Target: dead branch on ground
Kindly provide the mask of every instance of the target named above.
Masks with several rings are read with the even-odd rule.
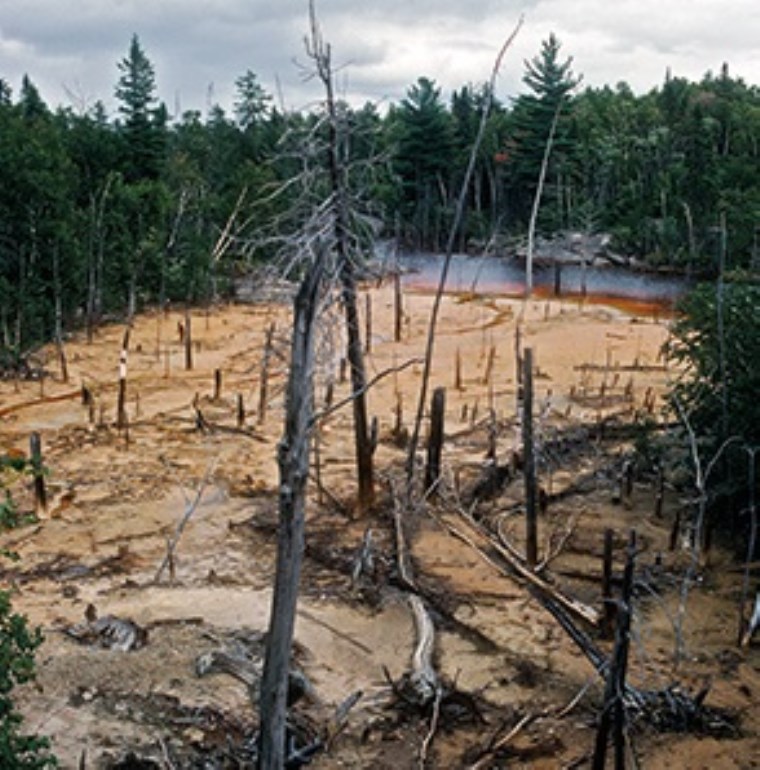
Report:
[[[153,581],[157,582],[160,580],[165,569],[169,567],[171,576],[173,577],[174,571],[174,556],[176,548],[187,524],[200,503],[204,492],[215,469],[219,458],[217,457],[210,463],[202,480],[197,489],[195,497],[186,507],[182,517],[178,523],[174,534],[167,544],[167,552],[155,574]]]

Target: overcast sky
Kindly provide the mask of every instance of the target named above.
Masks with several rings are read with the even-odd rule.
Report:
[[[661,84],[668,67],[674,75],[698,79],[708,70],[718,72],[723,62],[729,62],[731,74],[760,85],[760,0],[316,0],[324,37],[332,44],[334,64],[342,66],[338,78],[339,90],[353,103],[399,101],[420,75],[436,80],[447,99],[453,87],[486,81],[498,48],[524,13],[525,24],[503,64],[497,95],[505,100],[519,92],[525,59],[536,55],[542,42],[553,30],[586,85],[599,86],[625,80],[639,93]],[[249,69],[257,74],[263,86],[288,109],[304,109],[321,94],[316,82],[304,82],[298,63],[305,63],[303,39],[308,27],[308,0],[0,0],[0,73],[17,95],[22,75],[27,72],[49,105],[91,106],[99,98],[112,110],[114,88],[119,76],[117,62],[125,57],[132,33],[136,33],[155,68],[159,95],[173,114],[191,109],[204,111],[215,102],[230,110],[234,99],[234,80]]]

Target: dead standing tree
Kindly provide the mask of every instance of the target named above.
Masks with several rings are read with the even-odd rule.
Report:
[[[529,298],[532,294],[533,288],[533,267],[535,232],[544,185],[555,134],[563,103],[561,97],[555,111],[546,143],[539,174],[538,182],[534,197],[529,224],[525,274],[525,297]]]
[[[299,582],[304,547],[305,501],[309,467],[309,452],[312,434],[314,342],[320,287],[324,266],[324,252],[318,243],[317,253],[303,280],[295,300],[290,370],[287,388],[284,434],[278,448],[278,461],[280,476],[278,545],[274,588],[259,699],[260,718],[259,767],[263,770],[279,770],[285,766],[285,749],[288,679]]]
[[[373,453],[374,449],[370,434],[366,397],[366,375],[357,304],[357,291],[350,220],[350,211],[346,164],[342,150],[341,122],[335,104],[330,45],[324,42],[317,20],[313,0],[310,3],[310,36],[306,41],[306,50],[315,67],[317,76],[325,89],[326,126],[328,135],[327,156],[334,234],[334,247],[347,333],[347,358],[350,369],[354,426],[356,463],[358,486],[357,507],[360,513],[366,513],[374,500]]]

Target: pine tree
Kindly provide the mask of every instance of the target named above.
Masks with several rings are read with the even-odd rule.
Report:
[[[440,90],[431,79],[422,77],[407,91],[407,97],[392,115],[397,149],[396,158],[396,169],[402,179],[403,191],[402,209],[414,223],[417,246],[436,249],[442,232],[441,214],[448,198],[446,185],[448,180],[453,142],[450,116],[440,98]]]
[[[552,125],[558,112],[559,117],[553,136],[549,170],[547,174],[547,193],[551,190],[558,205],[545,207],[553,212],[553,217],[543,216],[544,221],[555,227],[564,224],[563,205],[563,186],[570,182],[567,177],[572,174],[573,151],[575,143],[572,138],[569,116],[569,96],[582,79],[572,73],[572,56],[561,62],[559,41],[553,33],[542,44],[540,54],[525,63],[526,71],[522,80],[530,88],[530,93],[519,97],[515,105],[514,114],[515,127],[513,180],[516,184],[516,199],[520,214],[524,217],[532,201]]]
[[[125,177],[130,181],[145,179],[155,179],[159,176],[165,148],[167,115],[165,106],[157,102],[154,69],[141,46],[137,35],[133,35],[128,54],[118,65],[121,75],[114,93],[120,102],[118,110],[124,118],[122,129],[125,146]]]

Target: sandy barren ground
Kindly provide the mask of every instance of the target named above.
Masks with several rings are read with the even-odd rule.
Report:
[[[53,376],[42,382],[0,382],[0,451],[26,451],[30,432],[41,432],[51,505],[47,517],[2,535],[0,545],[17,551],[21,561],[2,563],[2,582],[14,588],[14,606],[46,630],[37,683],[20,696],[28,729],[49,734],[63,767],[76,767],[85,751],[87,767],[111,767],[131,751],[159,767],[201,767],[201,757],[213,757],[219,767],[236,767],[237,746],[256,726],[245,685],[225,673],[196,677],[196,656],[245,636],[254,645],[267,624],[277,519],[276,445],[281,432],[289,321],[286,303],[217,307],[193,314],[194,368],[186,372],[176,313],[140,315],[131,334],[127,389],[128,437],[114,425],[121,325],[102,328],[91,345],[78,337],[67,344],[70,380],[61,383],[52,350],[40,355]],[[632,735],[642,768],[752,768],[760,755],[760,662],[757,647],[739,651],[735,645],[740,575],[720,552],[690,597],[684,636],[688,657],[675,671],[672,620],[686,555],[667,546],[679,495],[667,489],[663,519],[655,518],[652,478],[640,477],[627,504],[616,503],[617,475],[631,442],[595,439],[592,428],[613,412],[631,420],[635,412],[657,415],[670,373],[659,356],[668,322],[617,307],[539,299],[526,304],[506,297],[447,296],[442,306],[431,385],[447,387],[443,495],[424,513],[407,512],[415,570],[435,622],[438,671],[460,696],[441,710],[438,730],[427,748],[427,767],[467,767],[497,737],[529,715],[535,718],[486,767],[581,767],[588,762],[603,688],[588,662],[558,624],[527,591],[450,533],[464,509],[500,529],[519,549],[522,543],[520,475],[492,500],[473,506],[471,492],[483,475],[490,432],[495,438],[498,463],[506,465],[517,447],[515,327],[537,360],[536,401],[538,436],[545,444],[585,425],[585,438],[545,458],[540,481],[552,500],[540,523],[541,546],[564,541],[550,568],[556,585],[598,608],[603,530],[614,528],[616,569],[620,570],[629,529],[639,534],[638,569],[645,587],[638,593],[630,681],[655,690],[675,681],[695,690],[710,681],[709,704],[730,710],[738,726],[729,737],[660,733],[642,725]],[[314,762],[314,767],[417,767],[431,719],[394,707],[383,667],[396,680],[407,670],[414,643],[413,617],[394,579],[394,545],[389,488],[404,462],[397,421],[408,429],[416,405],[421,364],[381,378],[369,395],[369,410],[379,421],[377,510],[362,520],[351,515],[354,486],[350,410],[333,413],[319,429],[322,505],[313,484],[295,658],[314,684],[315,697],[302,708],[301,719],[318,729],[348,693],[364,692],[343,733]],[[393,342],[393,290],[389,285],[367,288],[373,313],[368,372],[370,378],[422,355],[432,296],[406,287],[402,342]],[[132,653],[78,644],[61,630],[81,621],[90,602],[101,613],[129,618],[148,630],[148,644]],[[368,526],[373,530],[376,574],[351,585],[352,563]],[[273,322],[276,328],[264,422],[257,418],[265,333]],[[155,577],[179,521],[200,490],[200,501],[181,536],[172,570]],[[338,360],[325,342],[316,395],[319,408]],[[33,508],[27,479],[7,478],[22,512]],[[81,405],[81,383],[94,394],[93,409]],[[246,409],[245,427],[236,427],[238,393]],[[222,392],[214,399],[214,370],[222,371]],[[335,401],[347,395],[347,384],[335,383]]]

